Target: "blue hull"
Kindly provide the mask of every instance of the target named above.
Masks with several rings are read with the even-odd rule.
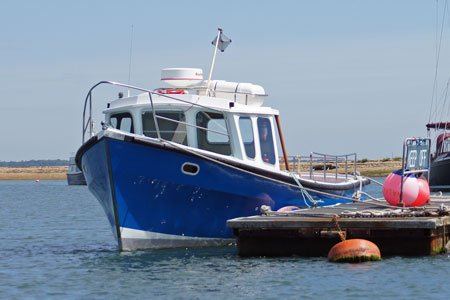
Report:
[[[146,145],[103,137],[81,153],[81,163],[89,189],[97,198],[105,211],[121,249],[130,249],[175,246],[207,245],[209,241],[214,243],[232,238],[232,230],[226,227],[226,219],[259,214],[261,205],[268,205],[274,210],[287,205],[305,206],[305,202],[299,188],[277,180],[273,180],[187,153],[175,151],[158,146]],[[197,175],[184,174],[181,167],[187,162],[198,165],[199,171]],[[355,189],[327,191],[344,196],[351,196]],[[321,205],[328,205],[343,201],[339,199],[319,197],[325,202]],[[173,242],[178,239],[178,243]]]

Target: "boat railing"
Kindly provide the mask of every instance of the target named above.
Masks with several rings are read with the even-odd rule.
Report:
[[[312,180],[314,176],[313,173],[314,170],[323,170],[323,177],[325,181],[328,178],[334,177],[337,182],[339,171],[339,167],[343,167],[345,171],[341,176],[345,176],[345,181],[349,180],[348,179],[349,175],[352,175],[352,179],[357,173],[357,153],[352,153],[340,155],[325,154],[316,152],[312,152],[308,155],[304,155],[288,156],[289,163],[292,163],[293,168],[298,174],[302,174],[301,166],[308,167],[309,171],[309,176]],[[333,175],[331,174],[330,170],[335,170],[332,171]]]
[[[211,132],[229,137],[228,128],[225,128],[227,133],[184,122],[161,116],[158,116],[156,110],[155,112],[154,105],[152,95],[156,95],[188,104],[191,106],[201,107],[212,111],[223,112],[213,107],[210,107],[195,103],[181,99],[175,97],[170,95],[158,93],[157,90],[155,91],[134,86],[111,81],[101,81],[93,86],[89,91],[86,97],[84,105],[83,114],[82,143],[84,144],[86,140],[94,136],[94,121],[92,117],[92,108],[93,102],[92,98],[92,93],[94,89],[101,85],[109,85],[126,88],[130,90],[135,90],[143,92],[148,93],[152,109],[153,114],[153,120],[155,125],[155,129],[158,139],[161,139],[161,131],[158,124],[157,119],[160,119],[197,128],[203,130]],[[87,134],[89,134],[89,138],[85,138]]]

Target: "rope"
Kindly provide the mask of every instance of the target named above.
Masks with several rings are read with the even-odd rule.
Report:
[[[387,202],[384,199],[380,198],[375,198],[368,194],[364,192],[361,192],[361,194],[367,196],[369,199],[380,202],[383,202],[383,204],[381,203],[372,203],[378,206],[387,207],[392,207],[392,206],[388,204],[384,204]]]
[[[333,221],[335,226],[338,231],[339,236],[341,240],[341,241],[345,241],[346,240],[346,236],[343,231],[342,231],[338,222],[338,217],[340,217],[336,214],[334,214],[332,220]]]
[[[372,178],[368,177],[366,177],[368,180],[373,182],[381,186],[383,186],[383,184]]]
[[[309,188],[305,187],[300,184],[295,185],[282,181],[249,171],[242,169],[226,163],[220,161],[197,152],[190,149],[187,149],[177,144],[167,140],[161,139],[161,141],[165,142],[173,146],[184,150],[192,154],[205,159],[228,167],[246,173],[275,182],[293,187],[299,188],[302,191],[311,192],[334,198],[342,199],[351,202],[356,202],[367,205],[384,207],[387,208],[392,208],[392,206],[388,204],[380,203],[375,203],[371,202],[369,203],[354,197],[352,198],[333,194],[322,191]],[[360,193],[367,196],[371,199],[380,202],[385,200],[377,199],[366,193],[361,191]],[[412,208],[409,207],[405,207],[404,210],[408,210]],[[362,187],[362,182],[360,179],[360,190]],[[321,200],[312,200],[315,201],[323,201]],[[295,177],[294,180],[298,178]],[[306,206],[310,207],[309,205]]]
[[[307,192],[311,192],[334,198],[342,199],[346,200],[350,202],[357,202],[365,205],[378,206],[388,208],[392,208],[392,205],[387,204],[368,202],[359,199],[342,196],[329,193],[322,191],[309,188],[305,187],[301,185],[295,185],[279,180],[275,179],[259,174],[239,168],[229,164],[220,161],[197,152],[190,149],[185,148],[177,144],[167,140],[161,138],[160,140],[177,148],[182,149],[194,155],[202,158],[230,168],[262,178],[275,182],[293,187],[298,188]],[[369,197],[369,198],[378,202],[385,200],[377,199],[364,192],[360,192],[361,194]],[[411,210],[411,207],[404,207],[403,210]],[[360,179],[360,189],[362,184]]]
[[[443,191],[440,191],[434,195],[430,195],[430,200],[432,199],[436,199],[440,201],[438,202],[450,202],[450,198],[449,200],[448,197],[444,196],[442,192]]]
[[[335,213],[321,213],[316,211],[313,213],[311,213],[311,207],[309,208],[300,209],[296,210],[279,212],[280,211],[272,211],[272,209],[267,205],[261,205],[260,212],[261,210],[261,215],[266,216],[302,216],[310,218],[321,218],[328,217],[336,215]],[[356,209],[358,208],[350,207],[340,207],[338,208],[341,209],[345,209],[347,210],[352,209]],[[335,208],[337,209],[338,207],[328,206],[326,207],[329,208]],[[331,218],[330,221],[332,220]]]
[[[363,203],[363,201],[348,197],[329,193],[322,191],[309,188],[302,186],[301,187],[297,185],[291,184],[287,182],[279,180],[249,171],[234,166],[220,161],[197,152],[190,149],[188,149],[170,141],[161,138],[159,140],[175,147],[181,149],[194,155],[210,161],[212,161],[218,164],[223,165],[236,170],[262,178],[275,182],[293,187],[297,187],[306,191],[315,193],[319,194],[333,198],[344,199],[344,200],[357,202],[359,201]]]
[[[207,156],[172,142],[161,138],[160,141],[181,149],[190,153],[194,155],[202,158],[230,168],[262,178],[285,185],[298,188],[307,192],[311,192],[334,198],[342,199],[346,200],[350,202],[359,203],[366,205],[383,207],[388,208],[392,208],[392,206],[388,204],[381,203],[367,202],[356,198],[352,198],[333,194],[322,191],[309,188],[305,187],[300,184],[295,185],[279,180],[275,179],[259,174],[239,168],[229,164],[225,163],[213,158]],[[378,202],[383,202],[385,200],[377,199],[364,192],[360,192],[362,196],[365,195],[369,197],[369,198]],[[403,210],[409,210],[414,209],[411,207],[404,207]],[[360,179],[360,189],[362,184]]]
[[[430,105],[429,122],[430,124],[432,119],[437,117],[438,98],[437,95],[437,84],[438,70],[440,55],[441,46],[444,26],[445,16],[447,3],[446,1],[444,8],[443,18],[441,28],[440,38],[438,44],[438,27],[439,23],[438,18],[438,14],[439,8],[437,3],[436,8],[436,56],[434,80],[432,92],[431,102]],[[436,107],[432,107],[435,101],[436,103]]]
[[[316,211],[315,213],[307,213],[311,212],[311,208],[300,211],[299,210],[287,212],[282,212],[272,211],[269,206],[261,205],[261,215],[276,217],[285,216],[291,216],[311,218],[322,218],[331,217],[329,222],[335,222],[336,227],[337,218],[388,218],[411,217],[429,217],[450,216],[450,206],[442,204],[438,207],[431,208],[417,207],[411,210],[406,210],[402,208],[389,208],[381,210],[371,210],[351,211],[347,210],[338,214],[332,213],[321,213]],[[341,228],[335,227],[339,230]]]
[[[425,217],[450,216],[450,207],[442,204],[437,209],[436,207],[428,209],[424,207],[418,207],[414,209],[406,210],[401,208],[395,209],[390,208],[382,210],[365,210],[354,212],[349,211],[345,211],[340,214],[340,217],[347,218],[372,218],[395,217]]]
[[[296,174],[288,171],[285,172],[288,172],[297,184],[299,186],[304,202],[307,207],[310,207],[306,201],[306,197],[313,205],[313,207],[317,207],[318,202],[319,203],[323,203],[325,201],[319,200],[314,200],[310,194],[305,190],[303,186],[299,181],[295,175]]]

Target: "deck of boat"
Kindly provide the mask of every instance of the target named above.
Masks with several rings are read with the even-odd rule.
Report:
[[[329,172],[325,175],[323,172],[321,173],[316,172],[312,173],[312,175],[308,172],[303,172],[299,173],[301,178],[318,182],[335,183],[342,183],[355,178],[353,175],[349,175],[346,179],[345,175],[339,174],[337,176],[334,174]]]

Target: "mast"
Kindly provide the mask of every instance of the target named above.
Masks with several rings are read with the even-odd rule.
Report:
[[[209,87],[215,62],[218,46],[222,32],[222,28],[219,27],[215,45],[215,48],[209,73],[207,86],[206,95],[207,97],[209,94]]]
[[[286,152],[284,140],[281,128],[280,120],[279,119],[279,115],[275,115],[275,119],[276,121],[279,134],[281,146],[282,148],[284,160],[285,162],[286,170],[290,172],[290,170],[288,158]]]

